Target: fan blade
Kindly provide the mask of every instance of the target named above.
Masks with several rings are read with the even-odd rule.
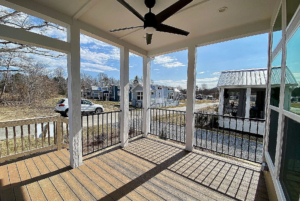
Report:
[[[116,0],[123,5],[125,7],[136,16],[142,21],[144,22],[144,17],[140,14],[126,2],[123,0]]]
[[[157,22],[160,23],[161,23],[173,15],[188,4],[192,2],[194,0],[179,0],[179,1],[175,3],[158,14],[156,16]]]
[[[146,39],[147,45],[151,44],[152,38],[152,34],[146,34]]]
[[[186,36],[189,35],[189,32],[173,27],[168,25],[163,24],[159,24],[161,25],[158,25],[157,29],[156,29],[157,31],[170,33],[182,35]]]
[[[136,27],[131,27],[123,28],[108,30],[111,32],[121,31],[126,30],[138,28],[143,27],[145,26],[134,26]]]

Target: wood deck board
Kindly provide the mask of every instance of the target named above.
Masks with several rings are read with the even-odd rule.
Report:
[[[104,150],[95,154],[86,156],[81,167],[74,169],[70,168],[69,152],[65,149],[51,152],[4,165],[0,165],[0,191],[1,201],[6,200],[49,200],[53,201],[68,200],[105,200],[109,201],[118,200],[224,200],[269,200],[265,188],[261,182],[262,176],[257,167],[230,160],[200,152],[185,152],[183,148],[171,145],[167,142],[145,138],[131,141],[125,149],[115,148]]]

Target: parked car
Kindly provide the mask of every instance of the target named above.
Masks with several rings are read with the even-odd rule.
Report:
[[[84,113],[92,113],[99,114],[103,112],[104,112],[104,107],[101,105],[92,103],[91,101],[84,99],[82,99],[81,102],[81,112]],[[68,117],[69,115],[69,109],[68,100],[69,99],[65,98],[58,101],[55,108],[55,112],[60,113],[60,114]]]

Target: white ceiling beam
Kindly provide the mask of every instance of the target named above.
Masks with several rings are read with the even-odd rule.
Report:
[[[184,41],[159,48],[149,51],[148,52],[148,57],[152,57],[156,56],[170,53],[187,49],[188,46],[190,46],[194,45],[199,47],[212,44],[226,41],[244,37],[260,34],[269,32],[270,28],[270,19],[266,19],[268,20],[259,21],[254,23],[242,25],[243,26],[236,27],[207,35],[202,36]]]
[[[118,47],[126,47],[130,49],[130,51],[140,56],[145,56],[147,55],[147,51],[140,48],[136,46],[124,41],[119,39],[116,37],[106,32],[95,27],[82,22],[79,22],[79,26],[81,27],[82,33],[86,35],[102,41]]]
[[[78,19],[84,14],[91,8],[96,5],[99,1],[100,0],[89,0],[86,4],[79,9],[73,17],[74,19]]]
[[[4,25],[0,25],[0,37],[1,39],[20,43],[39,47],[48,49],[60,52],[66,53],[70,52],[71,48],[70,43],[69,43],[52,38],[38,34],[29,32],[22,29],[15,28]]]
[[[1,5],[35,16],[50,22],[52,22],[60,25],[66,27],[73,23],[73,17],[67,15],[46,6],[40,4],[31,0],[0,0],[0,5]],[[148,52],[136,46],[122,40],[106,32],[83,22],[79,22],[81,31],[81,33],[115,46],[119,47],[122,46],[127,47],[134,53],[141,56],[146,56]]]

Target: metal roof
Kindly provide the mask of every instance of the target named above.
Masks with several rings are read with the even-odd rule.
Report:
[[[281,68],[280,66],[278,67],[273,67],[272,69],[271,84],[274,85],[280,85],[281,83]],[[298,82],[297,81],[288,67],[286,69],[286,79],[285,81],[286,85],[291,85],[298,86]]]
[[[225,71],[221,72],[221,74],[218,83],[217,87],[228,86],[261,86],[266,85],[267,81],[267,69],[249,69],[245,70],[241,70]]]
[[[249,86],[253,87],[258,86],[266,86],[267,82],[267,68],[262,69],[262,68],[258,69],[237,70],[227,71],[223,71],[220,76],[217,87],[221,87],[230,86],[230,87],[239,86],[245,86],[245,87]],[[274,85],[280,85],[281,83],[281,68],[280,66],[278,67],[273,67],[272,69],[271,84]],[[286,84],[298,86],[298,83],[288,67],[287,66],[286,75]]]

